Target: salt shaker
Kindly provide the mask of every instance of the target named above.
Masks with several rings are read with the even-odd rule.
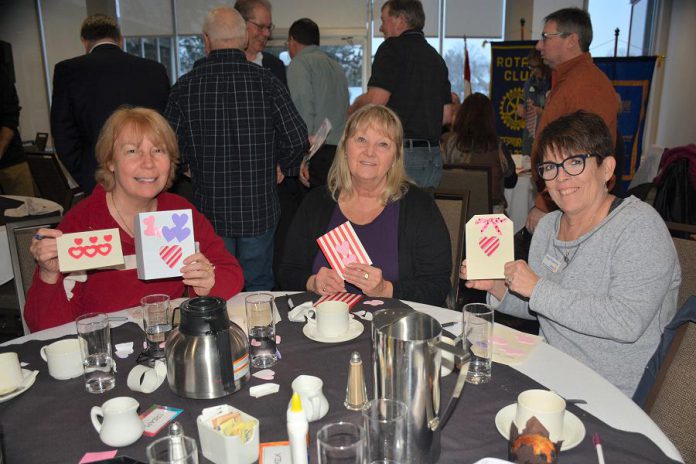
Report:
[[[356,351],[352,352],[349,364],[349,370],[346,394],[346,399],[344,403],[345,407],[350,410],[361,410],[367,401],[367,391],[364,377],[363,364],[359,352]]]

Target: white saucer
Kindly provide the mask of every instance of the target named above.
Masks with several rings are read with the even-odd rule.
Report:
[[[586,432],[584,425],[577,416],[566,410],[564,415],[563,436],[563,442],[561,447],[561,451],[569,450],[581,443],[585,436]],[[497,414],[495,418],[495,423],[498,430],[504,438],[509,439],[510,428],[511,424],[515,417],[517,404],[514,403],[501,409]]]
[[[354,319],[350,319],[348,331],[346,333],[336,337],[326,337],[321,335],[317,332],[315,323],[307,323],[303,328],[303,334],[312,340],[322,343],[338,343],[351,340],[361,335],[364,330],[363,324]]]
[[[10,400],[23,393],[31,387],[35,382],[38,371],[31,371],[26,369],[22,369],[23,382],[20,388],[9,393],[4,395],[0,395],[0,403]]]

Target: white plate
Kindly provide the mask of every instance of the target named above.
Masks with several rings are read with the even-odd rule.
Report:
[[[18,389],[10,393],[4,395],[0,395],[0,403],[7,401],[23,393],[31,387],[35,382],[38,371],[31,371],[26,369],[22,369],[23,381],[22,386]]]
[[[564,415],[563,436],[563,442],[561,447],[561,451],[569,450],[575,447],[582,442],[586,433],[584,425],[577,416],[566,410]],[[509,439],[510,426],[515,417],[517,404],[514,403],[505,407],[498,412],[495,418],[495,423],[498,430],[504,438]]]
[[[303,333],[312,340],[322,343],[338,343],[351,340],[361,335],[364,330],[363,324],[354,319],[350,319],[348,331],[344,334],[336,337],[326,337],[321,335],[317,332],[315,323],[307,323],[303,328]]]

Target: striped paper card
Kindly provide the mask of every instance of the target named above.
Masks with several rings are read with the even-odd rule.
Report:
[[[347,303],[351,310],[363,297],[363,295],[344,292],[329,295],[325,295],[315,302],[313,306],[315,307],[321,303],[327,301],[339,301]]]
[[[325,256],[332,269],[334,269],[342,279],[345,279],[344,272],[347,265],[351,263],[358,263],[371,265],[372,262],[363,246],[350,222],[346,222],[328,232],[317,239],[318,244]]]

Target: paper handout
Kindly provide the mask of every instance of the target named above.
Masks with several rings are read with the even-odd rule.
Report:
[[[504,279],[504,264],[514,260],[514,233],[512,221],[503,214],[491,214],[489,215],[474,215],[466,225],[466,245],[467,279],[471,280],[488,279]]]
[[[137,215],[134,231],[135,235],[137,269],[139,279],[147,280],[181,276],[180,269],[185,258],[195,253],[192,212],[190,209],[141,213]]]
[[[324,143],[332,127],[331,123],[326,117],[320,126],[317,131],[311,139],[312,143],[306,158],[307,161],[311,159],[314,154],[319,150]]]
[[[363,246],[350,222],[346,222],[335,228],[317,239],[319,246],[326,258],[332,269],[334,269],[342,279],[345,279],[344,272],[347,265],[351,263],[372,264],[372,262]]]
[[[76,271],[116,266],[124,264],[119,232],[118,228],[64,234],[57,238],[58,258],[60,272],[65,273]]]

